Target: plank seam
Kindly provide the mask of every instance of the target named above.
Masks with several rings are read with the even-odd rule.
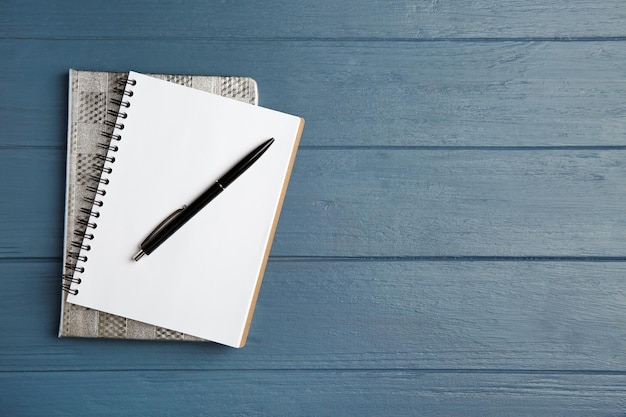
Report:
[[[562,43],[585,42],[617,42],[626,41],[626,36],[578,36],[512,37],[426,37],[422,38],[408,37],[290,37],[237,37],[229,36],[225,37],[215,36],[123,36],[119,37],[107,36],[53,36],[0,36],[0,40],[5,41],[117,41],[151,41],[155,42],[168,41],[194,41],[227,42],[274,42],[278,43],[287,42],[311,43],[315,42],[324,43],[442,43],[454,42],[459,43],[487,43],[510,42],[555,42]]]
[[[299,150],[320,151],[378,151],[382,150],[397,151],[415,150],[418,151],[622,151],[626,150],[626,145],[560,145],[552,146],[548,145],[544,146],[461,146],[417,145],[310,145],[300,145]],[[25,145],[0,145],[0,151],[41,150],[66,151],[65,146]]]
[[[626,256],[273,256],[269,260],[275,262],[366,262],[592,262],[615,263],[626,262]]]
[[[580,375],[597,376],[601,375],[610,376],[626,376],[626,370],[564,369],[549,369],[545,370],[539,369],[482,369],[462,368],[458,369],[450,368],[419,368],[391,367],[389,368],[219,368],[209,369],[187,368],[160,368],[96,369],[73,369],[21,370],[17,371],[11,370],[0,370],[0,373],[7,374],[17,373],[22,374],[28,373],[32,374],[73,373],[83,373],[87,372],[102,373],[145,372],[176,372],[199,373],[228,372],[281,372],[285,373],[294,372],[317,372],[358,373],[373,372],[415,374],[499,374],[522,375]]]
[[[450,256],[269,256],[269,262],[284,263],[296,262],[307,263],[362,262],[585,262],[608,263],[619,263],[626,262],[626,256],[455,256]],[[31,263],[62,262],[61,257],[0,257],[0,263]]]

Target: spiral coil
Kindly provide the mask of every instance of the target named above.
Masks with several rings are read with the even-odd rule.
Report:
[[[106,191],[103,187],[109,184],[109,179],[104,176],[113,173],[113,168],[106,164],[115,164],[115,157],[110,154],[119,151],[119,146],[113,143],[122,141],[122,135],[118,132],[124,129],[124,124],[120,121],[128,117],[128,112],[121,110],[131,107],[129,99],[134,93],[128,88],[137,84],[136,80],[125,77],[117,80],[117,86],[112,89],[118,95],[109,100],[118,110],[107,110],[107,115],[113,117],[116,121],[106,120],[102,123],[107,128],[100,133],[107,140],[97,143],[97,148],[107,151],[105,155],[99,154],[94,155],[102,164],[95,164],[90,167],[101,175],[87,175],[90,184],[85,189],[94,196],[84,196],[82,200],[89,204],[91,208],[82,207],[79,211],[82,217],[76,217],[76,224],[84,226],[74,231],[75,239],[70,242],[71,248],[67,251],[65,267],[67,272],[62,275],[63,281],[61,287],[63,291],[73,295],[78,294],[78,289],[71,287],[82,283],[81,278],[77,275],[85,272],[84,263],[88,262],[88,256],[84,254],[92,249],[88,241],[94,240],[94,235],[91,231],[97,228],[97,224],[94,220],[100,217],[98,208],[105,205],[101,198],[106,195]]]

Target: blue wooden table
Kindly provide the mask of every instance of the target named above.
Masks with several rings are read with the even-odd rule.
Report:
[[[0,416],[379,415],[625,415],[626,405],[626,7],[622,1],[368,1],[320,0],[306,4],[287,0],[214,2],[196,0],[159,3],[5,0],[0,2],[0,272],[3,287],[0,305]],[[307,121],[246,348],[238,350],[212,344],[57,339],[61,271],[68,69],[251,76],[258,81],[261,105],[303,116]]]

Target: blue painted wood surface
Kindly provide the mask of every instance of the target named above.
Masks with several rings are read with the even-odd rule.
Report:
[[[418,1],[220,2],[52,2],[0,1],[0,273],[4,295],[0,304],[0,415],[559,415],[623,415],[626,411],[626,231],[625,104],[626,10],[621,1],[475,2]],[[68,68],[252,76],[259,82],[260,104],[304,116],[307,122],[247,344],[241,351],[212,344],[56,339],[63,218],[67,76]]]

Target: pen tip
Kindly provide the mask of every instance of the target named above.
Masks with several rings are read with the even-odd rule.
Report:
[[[137,254],[133,256],[133,258],[136,262],[137,261],[142,258],[145,254],[146,253],[142,250],[140,250]]]

